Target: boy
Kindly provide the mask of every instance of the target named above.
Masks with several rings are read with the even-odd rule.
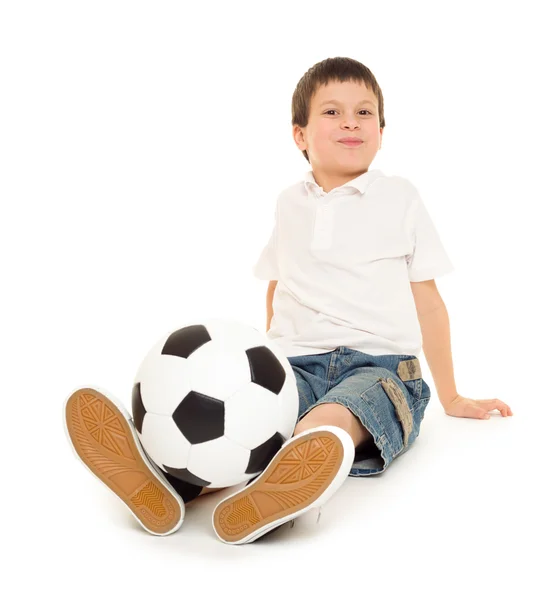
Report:
[[[416,188],[408,180],[368,169],[381,145],[385,123],[382,92],[370,70],[355,60],[339,57],[319,62],[302,77],[293,95],[292,121],[294,141],[312,167],[304,179],[283,191],[277,199],[273,232],[255,266],[253,275],[269,281],[267,297],[267,336],[284,349],[296,376],[301,406],[293,437],[284,444],[263,473],[216,506],[212,523],[218,539],[230,544],[250,543],[310,509],[323,506],[348,476],[367,476],[383,472],[395,458],[409,449],[417,438],[431,390],[422,377],[418,356],[422,343],[445,414],[458,417],[489,418],[488,412],[497,408],[503,416],[512,416],[511,408],[498,399],[476,401],[459,395],[454,382],[447,311],[433,279],[454,270]],[[139,522],[152,533],[164,536],[180,528],[184,515],[184,503],[215,490],[197,488],[162,473],[144,454],[127,411],[117,401],[99,390],[88,388],[75,391],[65,402],[66,427],[70,440],[82,461],[125,502]],[[111,423],[113,439],[107,435]]]

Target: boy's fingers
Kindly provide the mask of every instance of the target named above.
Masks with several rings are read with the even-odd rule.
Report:
[[[487,406],[487,412],[496,409],[500,412],[502,416],[512,416],[512,411],[508,405],[502,401],[498,399],[491,399],[493,400],[488,400],[481,402]],[[482,418],[487,418],[486,416]]]
[[[509,406],[504,402],[498,399],[492,399],[490,400],[483,401],[486,405],[488,407],[488,411],[495,409],[499,410],[501,414],[505,416],[513,414]]]

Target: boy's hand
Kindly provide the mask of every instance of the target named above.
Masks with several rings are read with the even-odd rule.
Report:
[[[498,409],[502,416],[512,416],[513,414],[509,406],[497,398],[485,400],[475,400],[458,395],[445,407],[446,414],[456,417],[461,417],[481,419],[489,419],[490,415],[487,413],[494,409]]]

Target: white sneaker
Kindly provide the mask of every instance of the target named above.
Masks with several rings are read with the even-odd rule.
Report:
[[[263,472],[250,483],[218,504],[213,512],[213,526],[218,539],[229,544],[239,544],[252,542],[272,530],[308,511],[325,503],[347,478],[354,460],[355,450],[353,441],[347,431],[335,426],[319,426],[305,431],[287,440]]]
[[[166,479],[161,471],[146,455],[139,440],[131,417],[123,405],[105,391],[98,388],[87,387],[78,389],[71,393],[64,403],[63,418],[65,431],[78,459],[124,503],[144,529],[154,535],[168,535],[179,529],[184,519],[185,509],[183,500]]]

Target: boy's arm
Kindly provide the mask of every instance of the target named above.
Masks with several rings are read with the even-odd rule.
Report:
[[[423,351],[432,375],[441,404],[446,408],[454,398],[458,395],[454,376],[448,311],[433,279],[420,282],[410,282],[421,330]]]
[[[275,289],[278,282],[279,281],[273,280],[269,282],[266,300],[267,318],[266,331],[268,331],[270,327],[271,320],[273,316],[273,306],[272,306]]]

